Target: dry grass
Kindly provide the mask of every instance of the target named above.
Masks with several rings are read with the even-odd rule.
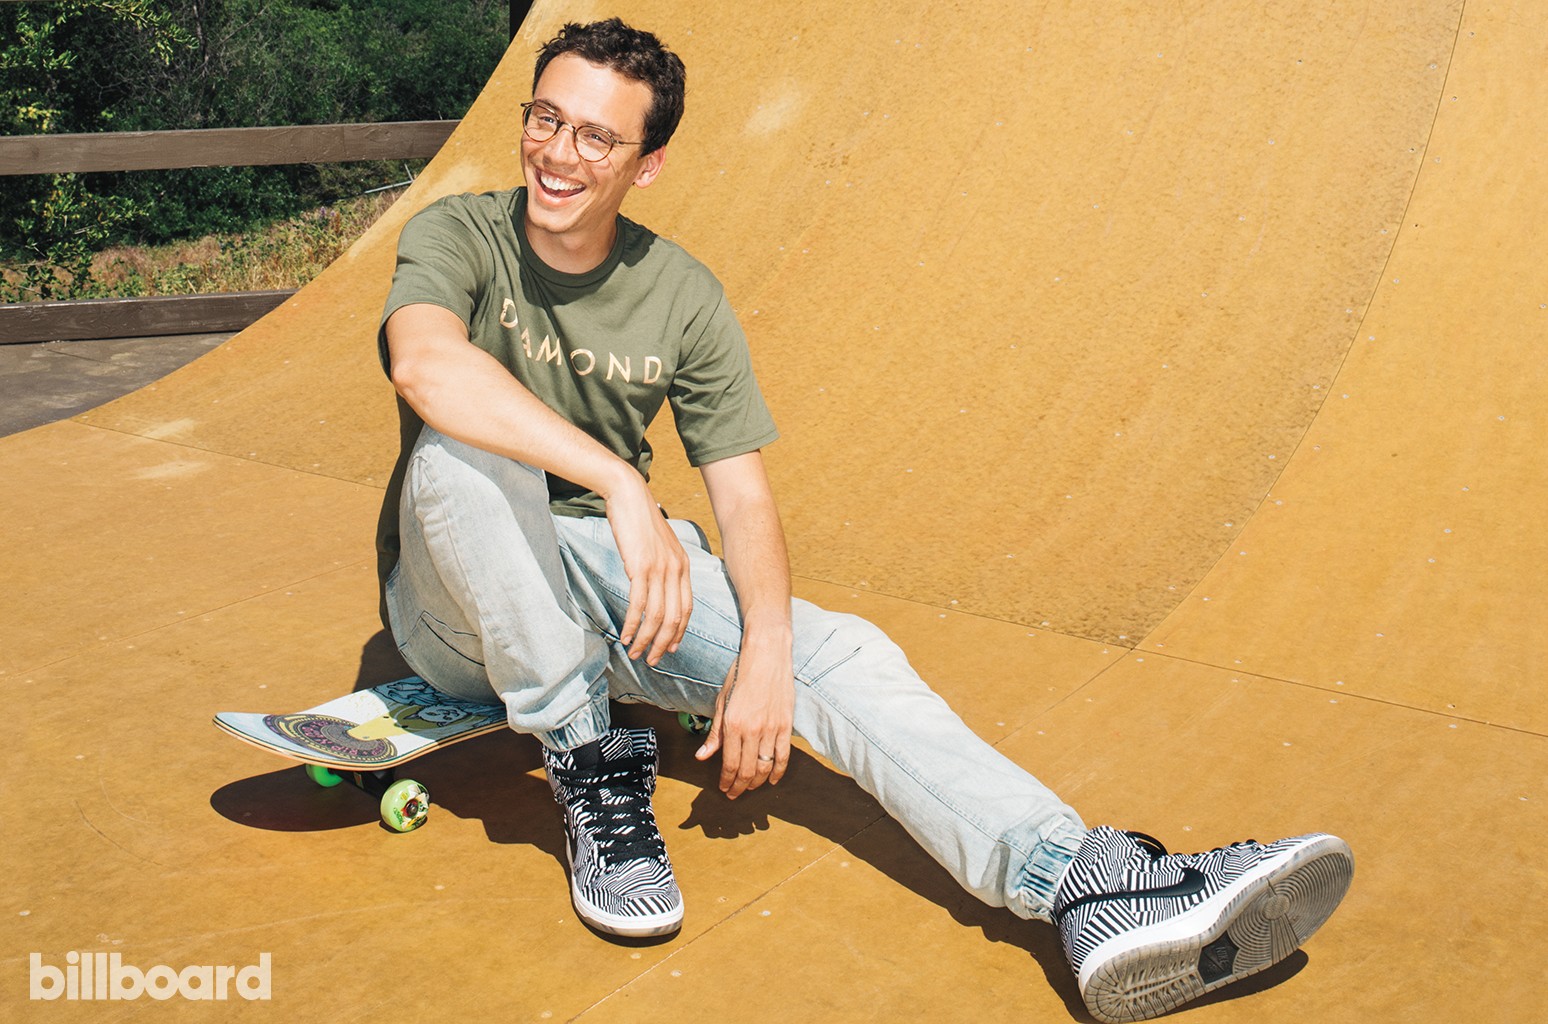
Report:
[[[92,262],[93,296],[178,295],[297,288],[309,282],[348,248],[392,203],[400,192],[394,191],[344,201],[250,233],[208,236],[192,241],[159,246],[111,248],[98,254]]]

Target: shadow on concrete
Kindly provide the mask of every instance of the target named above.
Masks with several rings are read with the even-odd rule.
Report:
[[[809,830],[950,913],[960,925],[978,930],[989,942],[1009,944],[1028,953],[1075,1020],[1090,1021],[1055,928],[984,904],[967,892],[854,782],[802,750],[793,750],[786,780],[731,801],[718,792],[718,759],[700,763],[693,755],[702,739],[681,728],[674,713],[643,705],[614,703],[611,715],[616,726],[656,729],[662,776],[698,788],[685,820],[659,822],[670,848],[674,833],[695,832],[709,840],[732,840],[767,830],[775,819]],[[494,843],[529,845],[551,856],[563,871],[567,863],[562,826],[544,777],[539,743],[531,737],[502,731],[432,752],[398,773],[423,783],[432,795],[432,812],[482,822],[487,838]],[[326,831],[380,822],[376,800],[348,784],[323,790],[297,766],[229,783],[210,796],[211,808],[236,824],[273,831]],[[1282,984],[1303,970],[1310,960],[1299,950],[1278,965],[1189,1004],[1195,1006],[1237,999]],[[384,630],[364,644],[358,690],[410,674]],[[656,945],[676,936],[629,940],[598,932],[598,937],[625,945]]]

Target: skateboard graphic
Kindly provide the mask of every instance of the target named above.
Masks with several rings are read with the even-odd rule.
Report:
[[[415,676],[346,695],[307,710],[291,714],[217,712],[213,724],[244,742],[305,764],[307,776],[323,787],[332,787],[346,780],[379,799],[382,821],[396,832],[410,832],[424,823],[429,810],[429,791],[414,779],[396,777],[396,768],[428,752],[505,727],[507,719],[504,705],[474,702],[446,696]]]

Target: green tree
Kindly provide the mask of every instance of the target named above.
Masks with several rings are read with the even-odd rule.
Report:
[[[164,68],[141,69],[116,106],[119,131],[461,118],[500,58],[507,40],[508,7],[492,0],[227,0],[207,10],[197,3],[171,3],[178,25],[199,42]],[[262,221],[287,216],[403,178],[401,164],[369,164],[202,169],[109,176],[96,187],[131,197],[148,212],[135,226],[137,240],[160,241],[212,231],[240,230]]]
[[[0,9],[0,39],[9,40],[0,50],[0,133],[13,135],[98,130],[111,122],[112,113],[91,100],[89,89],[78,88],[84,55],[105,36],[133,36],[143,59],[168,65],[178,48],[191,42],[151,0],[65,0],[55,3],[11,3]],[[76,297],[89,291],[91,256],[136,218],[140,210],[131,198],[94,192],[75,174],[13,179],[0,201],[0,258],[15,264],[14,277],[0,278],[0,298],[6,301]]]
[[[457,118],[464,113],[504,51],[509,5],[493,0],[61,0],[0,4],[0,68],[0,133],[120,131]],[[90,291],[89,273],[80,277],[81,259],[112,243],[165,241],[217,231],[241,230],[402,178],[402,166],[391,164],[222,168],[9,179],[0,193],[0,260],[28,268],[28,297]]]

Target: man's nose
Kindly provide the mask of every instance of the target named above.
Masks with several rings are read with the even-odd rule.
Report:
[[[559,147],[559,155],[573,157],[574,161],[579,161],[577,128],[568,124],[561,124],[553,137],[549,139],[545,145]],[[567,130],[569,136],[567,144],[560,141],[565,137]]]

